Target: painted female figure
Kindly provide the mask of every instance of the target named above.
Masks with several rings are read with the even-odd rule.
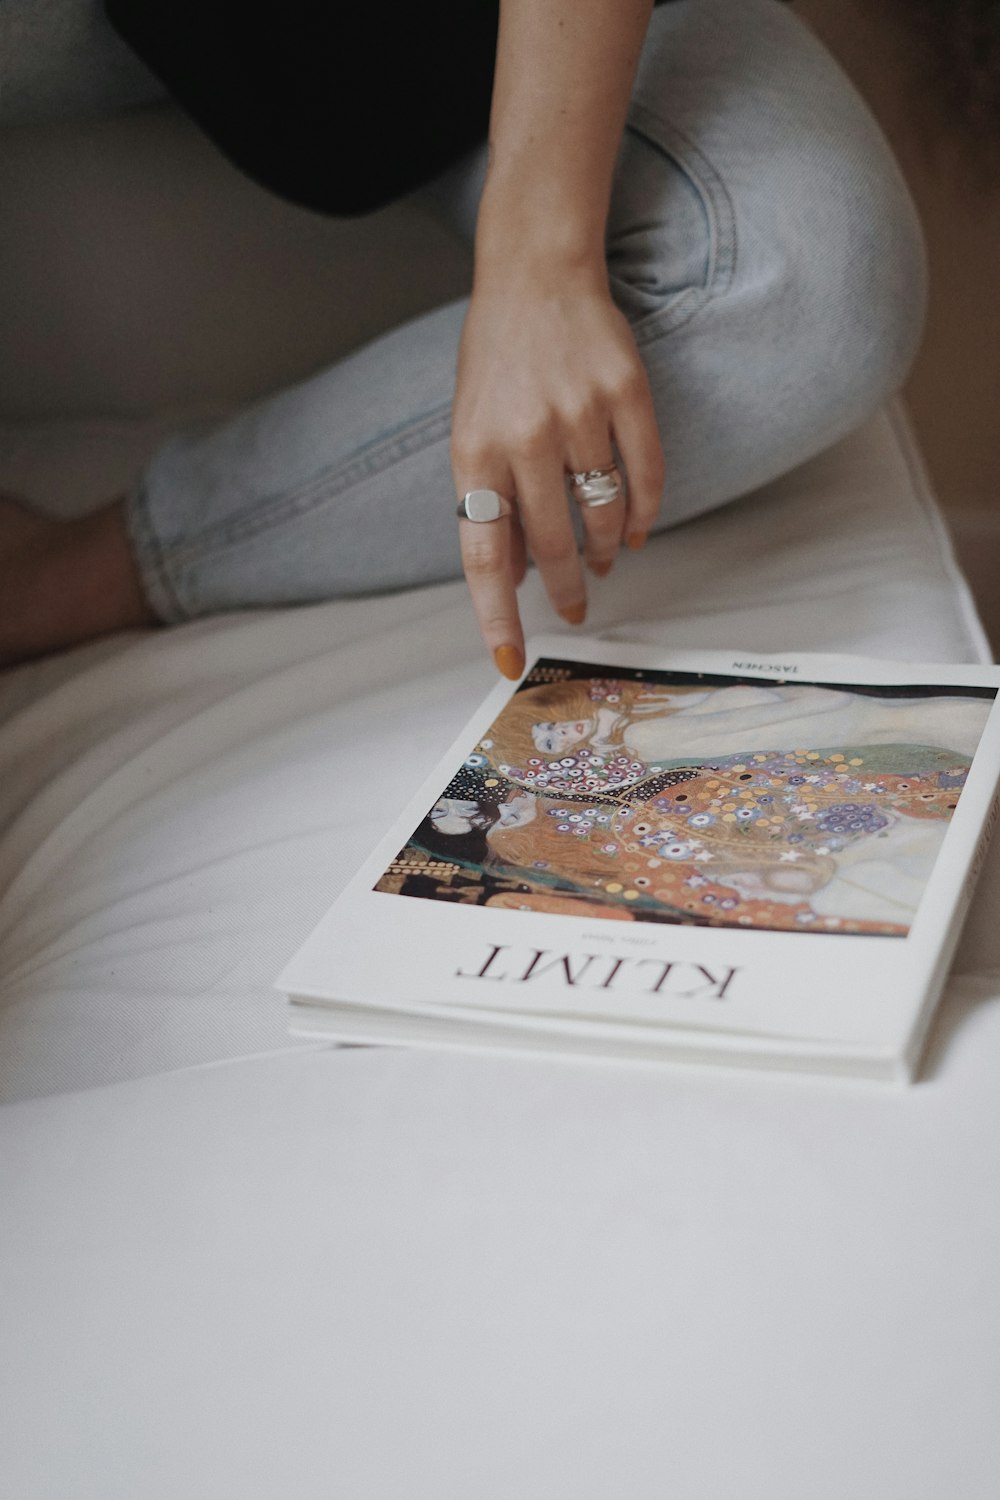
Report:
[[[758,682],[673,684],[588,678],[526,688],[514,697],[490,732],[491,745],[484,752],[501,775],[520,785],[551,794],[597,795],[617,791],[691,762],[699,763],[734,754],[868,746],[924,746],[946,752],[959,761],[972,756],[985,723],[989,704],[975,697],[920,695],[901,697],[796,682],[776,684]],[[912,757],[900,769],[912,770]]]
[[[899,755],[874,748],[857,755],[777,752],[721,758],[716,764],[689,770],[645,797],[644,788],[590,802],[538,796],[536,819],[519,827],[494,826],[486,836],[490,862],[544,889],[570,891],[586,900],[616,904],[639,919],[797,930],[902,935],[908,930],[957,802],[966,768],[962,763],[942,769],[917,748],[910,759],[925,768],[905,776],[894,769]]]
[[[471,758],[509,786],[535,794],[537,814],[515,826],[493,825],[485,836],[490,858],[547,887],[570,887],[579,894],[628,905],[637,914],[738,925],[853,931],[906,932],[933,866],[990,706],[983,698],[911,690],[905,697],[810,684],[710,679],[681,682],[591,677],[528,687],[515,695]]]

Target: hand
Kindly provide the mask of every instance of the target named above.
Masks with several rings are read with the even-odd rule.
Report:
[[[642,545],[659,508],[664,480],[664,460],[647,378],[626,319],[612,303],[603,265],[583,268],[506,267],[501,275],[477,279],[460,346],[453,421],[452,460],[458,497],[475,488],[489,488],[515,501],[513,516],[490,523],[460,522],[463,563],[483,637],[503,675],[516,679],[524,668],[524,640],[515,596],[530,553],[537,564],[554,607],[569,624],[582,624],[586,610],[586,590],[571,519],[565,472],[606,467],[617,460],[627,481],[627,499],[583,511],[586,565],[600,577],[610,570],[623,537],[633,549]]]

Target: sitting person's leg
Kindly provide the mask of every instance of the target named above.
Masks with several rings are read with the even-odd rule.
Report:
[[[0,496],[0,662],[54,649],[129,624],[153,619],[143,597],[123,525],[123,507],[111,508],[68,527]],[[5,0],[0,9],[0,129],[97,116],[163,99],[164,88],[115,34],[103,16],[100,0],[53,0],[42,6],[35,0]]]
[[[683,0],[654,12],[619,168],[608,232],[609,264],[615,295],[631,319],[650,376],[669,473],[659,522],[663,527],[729,500],[811,456],[856,425],[899,384],[917,344],[923,303],[922,247],[911,204],[880,134],[863,103],[816,40],[775,0]],[[158,452],[129,504],[129,527],[142,586],[157,617],[171,622],[227,608],[302,602],[436,581],[460,573],[449,451],[450,406],[463,305],[457,303],[400,328],[304,384],[258,404],[216,431],[178,437]],[[134,591],[121,624],[136,621]]]
[[[668,468],[660,525],[682,521],[768,482],[848,434],[900,387],[917,351],[925,321],[926,269],[923,238],[912,201],[883,135],[868,108],[825,48],[785,5],[769,0],[687,0],[656,11],[639,70],[613,203],[609,263],[616,297],[630,318],[652,385]]]

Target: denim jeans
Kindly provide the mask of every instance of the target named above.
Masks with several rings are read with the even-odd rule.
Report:
[[[616,173],[606,237],[612,294],[631,322],[650,380],[668,467],[657,527],[675,525],[762,485],[828,446],[864,420],[903,380],[921,336],[925,294],[925,253],[913,206],[878,125],[836,63],[794,14],[772,0],[682,0],[653,12]],[[131,536],[150,604],[163,621],[176,621],[223,609],[305,602],[439,581],[461,572],[448,448],[456,349],[466,307],[459,301],[395,330],[305,382],[257,403],[217,429],[173,437],[154,457],[128,503]],[[483,162],[479,156],[435,187],[462,232],[471,234]]]

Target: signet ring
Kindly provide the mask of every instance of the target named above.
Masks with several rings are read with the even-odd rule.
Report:
[[[496,521],[513,513],[513,506],[510,500],[492,489],[473,489],[466,493],[457,508],[457,517],[477,523],[487,523]]]

